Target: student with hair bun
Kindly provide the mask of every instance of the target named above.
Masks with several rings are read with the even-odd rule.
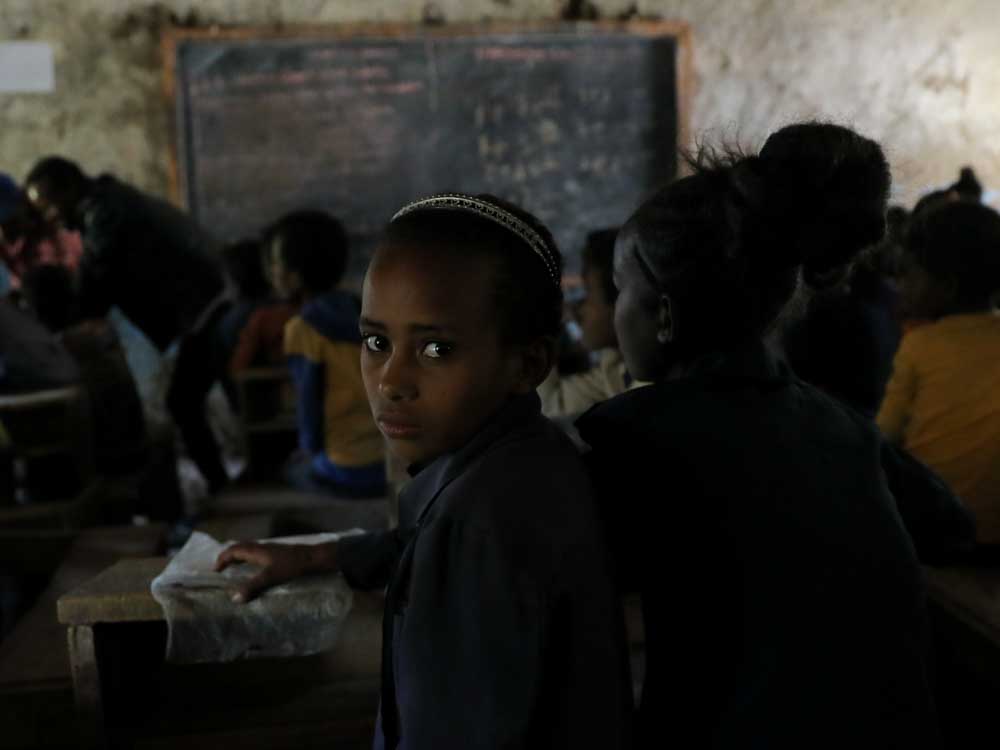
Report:
[[[963,500],[976,518],[978,543],[1000,545],[1000,322],[993,299],[1000,286],[1000,214],[980,203],[963,201],[946,203],[916,215],[907,237],[907,264],[901,289],[905,307],[930,322],[906,334],[896,355],[892,373],[877,421],[888,440],[895,442],[936,470]]]
[[[880,463],[881,439],[873,423],[798,379],[769,351],[764,338],[801,285],[818,284],[883,235],[890,173],[879,145],[841,126],[807,123],[787,127],[771,135],[758,155],[704,151],[694,161],[693,174],[670,184],[638,209],[620,233],[615,250],[616,328],[626,364],[635,378],[654,382],[597,406],[578,422],[604,509],[622,587],[641,592],[648,658],[638,718],[639,747],[664,747],[672,737],[698,747],[925,747],[936,742],[937,724],[928,681],[926,603],[915,551],[899,518]]]

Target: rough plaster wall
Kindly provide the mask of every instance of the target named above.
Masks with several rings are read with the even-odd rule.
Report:
[[[693,29],[696,84],[691,130],[758,143],[772,128],[801,117],[822,117],[851,123],[887,146],[897,182],[897,199],[911,201],[924,189],[953,180],[961,163],[974,163],[988,186],[1000,186],[1000,99],[1000,46],[994,42],[1000,24],[994,0],[724,0],[599,0],[571,4],[586,15],[614,17],[627,13],[687,21]],[[37,156],[56,151],[77,159],[90,171],[112,170],[155,193],[166,194],[169,116],[162,94],[158,39],[161,27],[175,21],[204,25],[322,24],[381,20],[417,22],[427,17],[450,21],[558,18],[567,0],[218,0],[149,2],[145,0],[0,0],[0,39],[39,39],[55,45],[58,92],[54,95],[0,95],[0,169],[21,177]]]

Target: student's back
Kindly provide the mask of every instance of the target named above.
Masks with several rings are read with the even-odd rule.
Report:
[[[903,279],[903,294],[909,306],[932,321],[907,333],[894,360],[893,371],[877,420],[887,439],[897,443],[938,472],[976,515],[978,542],[1000,543],[1000,319],[994,311],[993,296],[1000,284],[1000,256],[996,255],[1000,236],[1000,215],[983,205],[955,201],[917,215],[908,236],[910,265]]]
[[[874,746],[921,746],[932,712],[924,667],[923,593],[914,554],[881,473],[877,431],[839,403],[796,379],[758,345],[712,363],[687,378],[634,391],[597,408],[580,423],[581,435],[594,449],[596,473],[623,548],[646,556],[620,560],[628,586],[642,591],[648,637],[647,674],[641,721],[646,737],[667,739],[692,733],[722,747],[748,747],[765,740],[770,745],[812,747],[864,743]],[[632,478],[653,476],[656,489]],[[894,712],[886,711],[885,696],[892,696]]]
[[[286,467],[286,478],[292,485],[304,490],[374,497],[385,494],[384,446],[368,406],[361,377],[359,354],[361,339],[359,328],[360,301],[351,293],[338,288],[347,266],[348,237],[340,221],[324,211],[295,211],[282,217],[265,232],[264,243],[270,262],[269,276],[277,294],[286,301],[301,303],[301,307],[284,326],[283,346],[297,393],[297,416],[301,456]]]
[[[766,350],[764,339],[800,284],[819,285],[883,235],[890,174],[880,146],[843,127],[810,123],[790,126],[770,136],[758,155],[704,153],[691,174],[660,191],[637,210],[620,232],[615,249],[616,331],[630,374],[656,384],[619,396],[584,416],[578,424],[591,455],[624,584],[642,593],[648,660],[640,716],[642,746],[656,747],[692,733],[699,747],[922,747],[936,742],[936,721],[926,674],[926,617],[919,565],[883,478],[881,441],[873,427],[838,402],[799,382]]]
[[[889,436],[940,474],[976,516],[979,542],[1000,543],[1000,318],[994,312],[975,314],[951,315],[913,330],[905,336],[896,357],[894,374],[879,416],[879,423]]]
[[[81,269],[81,288],[84,315],[103,315],[111,305],[117,305],[161,350],[193,327],[206,308],[222,290],[221,274],[216,260],[211,255],[212,243],[205,231],[180,210],[109,175],[103,175],[95,179],[93,192],[80,207],[79,221],[85,249]]]
[[[849,282],[850,287],[821,292],[810,301],[805,316],[791,325],[784,334],[782,343],[787,360],[797,374],[805,380],[834,395],[865,415],[874,418],[882,401],[892,368],[892,361],[900,342],[900,327],[895,318],[896,295],[886,279],[874,270],[865,268],[855,272]]]
[[[383,441],[373,421],[361,377],[358,352],[360,341],[358,322],[360,304],[355,297],[341,290],[330,290],[309,300],[285,326],[285,348],[299,392],[302,436],[314,451],[322,453],[337,467],[358,467],[380,463],[384,454]]]

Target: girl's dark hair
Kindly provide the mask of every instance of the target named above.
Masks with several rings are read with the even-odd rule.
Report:
[[[972,167],[965,166],[960,170],[959,179],[950,186],[949,190],[956,192],[962,199],[977,202],[981,201],[983,189]]]
[[[926,194],[919,199],[912,210],[911,217],[915,218],[927,212],[938,208],[957,199],[954,191],[950,189],[939,189]]]
[[[226,273],[232,281],[242,299],[249,300],[265,299],[271,292],[271,288],[265,274],[262,262],[261,242],[255,239],[243,239],[224,248],[222,254],[222,261]]]
[[[330,214],[317,210],[303,210],[286,214],[264,231],[264,243],[268,248],[276,241],[281,240],[282,260],[288,270],[299,272],[307,291],[313,294],[326,292],[341,281],[346,268],[348,252],[348,236],[342,224]]]
[[[430,208],[412,211],[391,222],[385,232],[384,241],[391,244],[411,244],[459,251],[465,254],[475,254],[487,261],[493,261],[496,267],[494,300],[500,319],[501,334],[507,342],[524,343],[540,337],[558,337],[561,328],[563,299],[561,286],[553,280],[544,262],[525,241],[512,231],[483,216],[458,208]],[[536,231],[545,242],[561,276],[562,259],[551,233],[537,218],[520,207],[490,195],[476,195],[478,199],[508,211]]]
[[[63,157],[57,156],[47,156],[36,163],[29,172],[24,182],[25,186],[34,184],[42,187],[47,193],[63,195],[67,191],[77,191],[89,180],[77,163]]]
[[[935,277],[943,281],[952,280],[957,284],[955,304],[963,308],[987,306],[1000,287],[1000,214],[983,204],[965,201],[958,201],[942,205],[914,216],[907,237],[907,248],[910,258]]]
[[[613,279],[613,259],[615,243],[618,233],[618,228],[609,228],[589,232],[582,253],[582,268],[585,273],[591,270],[599,271],[606,300],[610,303],[615,302],[618,292]]]
[[[769,330],[798,287],[800,278],[814,288],[824,287],[865,248],[881,240],[886,228],[885,212],[891,179],[888,164],[879,145],[842,126],[803,122],[772,133],[757,156],[734,149],[702,148],[688,159],[694,173],[669,185],[640,208],[624,229],[670,295],[677,312],[682,339],[695,348],[714,347],[731,340],[760,335]]]

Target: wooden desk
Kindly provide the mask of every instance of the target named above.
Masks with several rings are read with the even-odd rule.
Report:
[[[95,479],[88,403],[85,390],[77,386],[0,396],[0,419],[10,440],[11,459],[20,469],[14,471],[14,495],[19,487],[34,501],[24,505],[14,505],[15,497],[0,497],[0,527],[67,529],[79,528],[96,520],[100,490]]]
[[[932,674],[945,747],[972,747],[982,745],[982,739],[995,733],[995,707],[1000,699],[1000,568],[951,566],[943,568],[925,568],[934,650]]]
[[[240,742],[246,747],[276,747],[294,736],[298,747],[330,745],[331,738],[341,737],[341,747],[370,746],[377,702],[380,669],[382,595],[355,592],[354,605],[334,650],[310,657],[254,660],[221,665],[164,665],[166,629],[162,611],[150,593],[150,584],[167,563],[164,557],[119,562],[58,601],[58,618],[67,628],[75,696],[79,713],[86,719],[91,745],[168,747],[174,742]]]
[[[960,567],[932,568],[924,567],[929,600],[953,618],[987,639],[1000,649],[1000,569]]]
[[[939,660],[965,673],[967,678],[989,686],[991,690],[1000,701],[1000,568],[961,566],[951,566],[942,568],[925,567],[925,577],[932,621]]]
[[[22,570],[26,574],[46,575],[49,579],[48,585],[0,644],[0,737],[4,748],[55,747],[75,746],[72,674],[66,643],[66,627],[57,620],[57,602],[60,597],[85,583],[122,558],[146,557],[162,552],[166,528],[162,523],[145,526],[97,527],[78,532],[32,532],[19,538],[18,532],[0,530],[0,560],[6,570]]]
[[[93,474],[93,459],[89,429],[90,425],[86,392],[80,387],[75,386],[20,394],[0,395],[0,415],[16,456],[28,460],[59,454],[64,454],[73,458],[81,481],[85,483]]]

